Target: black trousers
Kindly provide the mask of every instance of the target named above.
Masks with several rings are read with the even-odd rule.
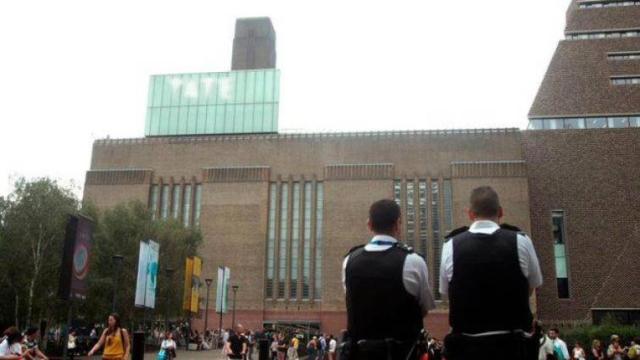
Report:
[[[450,334],[445,337],[444,344],[444,355],[447,360],[526,360],[537,359],[537,354],[538,347],[533,338],[526,338],[520,333],[497,335],[481,337],[471,337],[458,334]]]
[[[383,343],[373,345],[369,344],[369,346],[357,346],[354,348],[352,356],[350,356],[349,360],[407,360],[405,359],[416,360],[415,350],[413,344],[399,345],[388,347]]]

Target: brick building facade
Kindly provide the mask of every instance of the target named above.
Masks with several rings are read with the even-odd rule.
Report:
[[[619,11],[616,6],[594,7],[595,1],[573,1],[568,12],[567,39],[561,41],[530,112],[531,130],[505,129],[304,134],[215,134],[96,140],[90,169],[87,173],[84,197],[103,209],[134,199],[147,203],[156,218],[176,218],[187,226],[198,226],[203,234],[203,278],[215,278],[218,266],[231,268],[232,283],[239,285],[236,319],[251,328],[281,324],[318,328],[335,335],[346,326],[344,295],[341,283],[341,262],[348,249],[369,240],[366,224],[368,205],[381,198],[394,198],[403,208],[403,239],[427,258],[432,288],[437,289],[440,252],[447,231],[468,223],[464,213],[471,188],[489,184],[499,192],[506,216],[504,221],[519,226],[530,233],[540,258],[545,282],[532,301],[538,317],[553,322],[591,322],[610,312],[629,322],[640,321],[640,288],[637,276],[640,271],[640,206],[640,85],[618,85],[612,80],[640,73],[640,37],[618,38],[573,35],[614,31],[600,24],[602,14]],[[266,44],[259,52],[233,50],[243,69],[249,66],[241,53],[275,67],[275,32],[260,19],[265,36],[249,30],[236,45],[250,48],[252,43]],[[438,299],[438,309],[427,318],[427,328],[441,337],[448,329],[446,299]],[[638,25],[640,16],[625,18],[625,29]],[[208,324],[218,324],[212,302]],[[625,7],[637,13],[639,2]],[[229,327],[231,314],[226,314],[223,323]],[[202,311],[195,326],[202,326]]]

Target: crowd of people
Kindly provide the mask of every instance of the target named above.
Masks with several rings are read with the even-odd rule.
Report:
[[[640,359],[640,337],[637,337],[630,341],[627,346],[622,345],[619,335],[612,334],[607,345],[599,339],[593,339],[589,347],[585,347],[585,345],[578,341],[574,342],[571,348],[560,337],[560,331],[556,328],[551,328],[547,334],[542,335],[538,355],[538,360],[635,360]]]

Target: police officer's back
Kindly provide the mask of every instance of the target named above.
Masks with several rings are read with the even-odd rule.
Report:
[[[343,280],[345,287],[348,318],[348,334],[353,346],[351,359],[405,359],[412,350],[423,327],[423,317],[435,306],[429,285],[427,268],[424,259],[396,240],[400,231],[400,208],[393,200],[379,200],[370,207],[368,226],[374,236],[368,244],[354,248],[349,253],[343,262]]]
[[[532,291],[542,283],[539,265],[531,240],[516,227],[498,224],[503,215],[498,195],[491,187],[480,187],[472,191],[468,213],[472,226],[459,229],[446,236],[451,239],[444,245],[440,273],[440,291],[444,296],[448,295],[450,304],[449,317],[452,330],[445,340],[445,351],[449,360],[468,359],[507,359],[514,360],[527,358],[528,334],[532,327],[532,316],[529,306],[529,297]]]

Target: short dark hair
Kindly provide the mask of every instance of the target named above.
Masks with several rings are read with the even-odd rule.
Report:
[[[11,326],[5,330],[3,334],[6,338],[9,346],[10,345],[22,341],[22,336],[20,332],[17,327],[13,326]]]
[[[560,333],[559,329],[557,327],[553,327],[548,330],[551,331],[552,331],[559,335]]]
[[[392,231],[401,215],[400,207],[398,205],[395,201],[389,199],[377,200],[372,204],[369,210],[369,218],[373,231],[380,233],[388,233]]]
[[[498,216],[501,207],[497,192],[491,186],[482,186],[472,190],[470,198],[470,210],[476,214],[477,216],[490,218]]]

